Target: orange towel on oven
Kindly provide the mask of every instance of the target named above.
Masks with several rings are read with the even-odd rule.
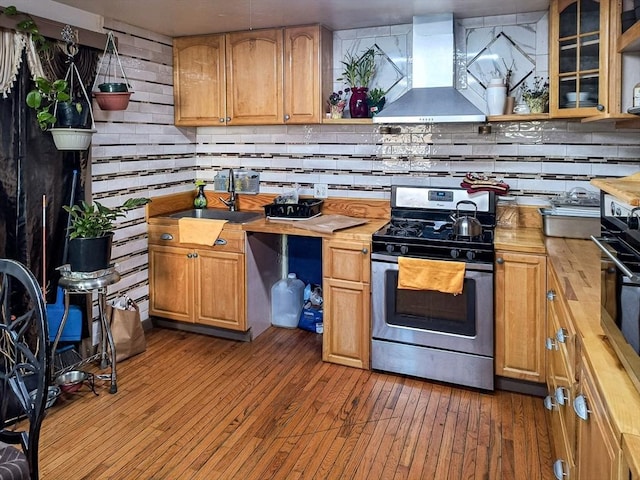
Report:
[[[398,262],[399,267],[398,288],[402,289],[419,290],[433,290],[445,293],[458,294],[462,293],[465,274],[465,263],[461,262],[418,259],[417,258],[399,257]]]

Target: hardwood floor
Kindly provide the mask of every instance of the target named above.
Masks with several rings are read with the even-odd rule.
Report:
[[[63,394],[44,420],[40,444],[40,467],[42,479],[210,479],[552,479],[549,433],[541,399],[505,392],[486,393],[415,379],[339,366],[321,362],[321,336],[304,331],[271,328],[252,343],[242,343],[162,329],[147,332],[148,351],[118,364],[119,393],[110,396],[107,385],[97,385],[97,397],[85,386],[76,394]]]

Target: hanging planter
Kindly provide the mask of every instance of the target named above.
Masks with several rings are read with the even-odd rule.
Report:
[[[94,82],[92,94],[101,110],[112,111],[125,110],[128,106],[131,94],[134,93],[129,91],[130,86],[119,57],[113,32],[108,32],[105,48],[98,68],[96,77]],[[95,91],[97,86],[99,91]]]
[[[88,149],[91,143],[92,137],[96,130],[83,129],[79,128],[51,128],[50,131],[53,137],[54,143],[58,150],[68,150],[83,151]]]

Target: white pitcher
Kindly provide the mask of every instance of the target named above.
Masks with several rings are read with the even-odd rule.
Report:
[[[495,78],[490,80],[486,90],[486,98],[488,109],[488,115],[503,115],[505,109],[507,93],[503,79],[499,78]]]

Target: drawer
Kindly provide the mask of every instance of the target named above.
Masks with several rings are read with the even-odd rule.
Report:
[[[217,240],[215,245],[211,246],[195,244],[183,243],[179,242],[179,231],[177,223],[176,225],[148,225],[148,243],[152,245],[181,246],[186,246],[191,248],[206,249],[211,249],[217,251],[244,253],[245,247],[244,248],[245,233],[241,230],[231,230],[223,229]]]

